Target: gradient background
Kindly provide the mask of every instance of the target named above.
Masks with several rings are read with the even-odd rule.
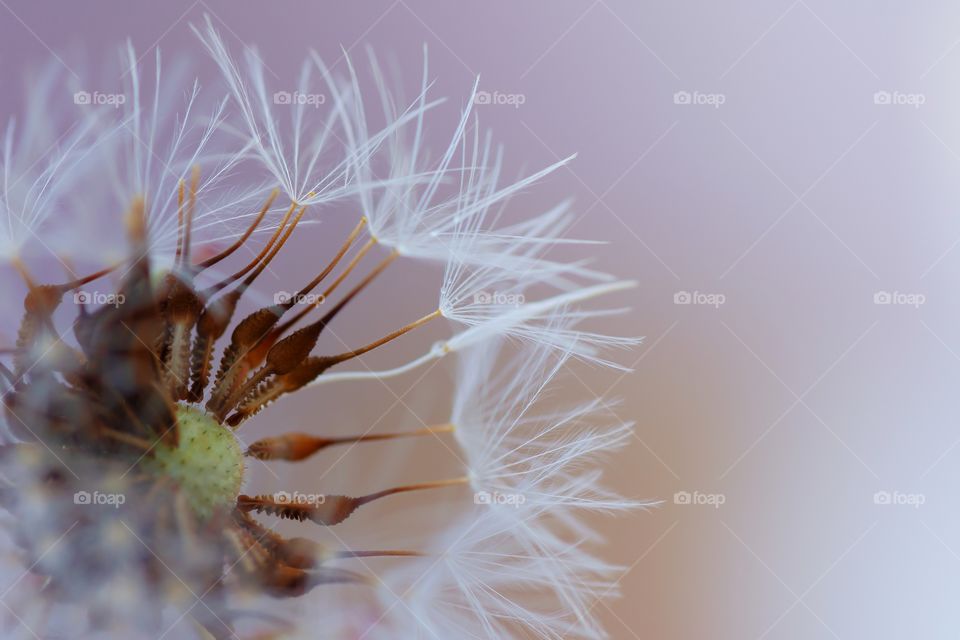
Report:
[[[462,101],[477,73],[484,91],[523,95],[522,106],[482,105],[478,113],[507,145],[510,171],[540,167],[574,151],[579,159],[522,201],[541,208],[572,194],[582,217],[571,235],[613,241],[596,255],[600,266],[642,284],[621,299],[633,311],[610,324],[620,333],[647,336],[644,346],[626,359],[637,370],[626,377],[589,369],[576,372],[581,384],[598,396],[626,399],[616,412],[638,422],[636,442],[610,468],[610,482],[629,496],[665,499],[663,507],[602,526],[611,536],[610,558],[624,564],[622,601],[596,604],[615,638],[947,638],[960,631],[960,502],[957,498],[960,319],[960,9],[952,2],[781,0],[742,2],[641,2],[622,0],[527,2],[371,1],[360,3],[217,1],[144,3],[0,1],[0,106],[15,113],[26,71],[55,54],[70,66],[79,54],[97,60],[129,35],[139,51],[190,52],[203,70],[211,67],[186,25],[209,13],[237,52],[241,42],[257,45],[271,69],[290,79],[310,46],[333,63],[342,46],[357,56],[368,43],[407,70],[411,93],[419,80],[421,44],[427,42],[438,92]],[[331,422],[401,424],[409,412],[428,413],[446,378],[434,382],[398,381],[387,395],[376,385],[298,398],[271,415],[291,423],[322,415]],[[378,288],[408,318],[430,304],[431,295],[406,295],[421,275],[409,273]],[[363,308],[337,335],[352,345],[382,331],[365,327]],[[721,307],[674,304],[677,291],[723,294]],[[880,291],[923,294],[923,306],[873,304]],[[721,507],[675,504],[680,491],[723,495]],[[723,105],[675,104],[677,91],[723,95]],[[877,491],[922,496],[922,506],[875,503]],[[917,96],[922,105],[874,103],[877,91]],[[396,364],[414,344],[374,357],[370,366]]]

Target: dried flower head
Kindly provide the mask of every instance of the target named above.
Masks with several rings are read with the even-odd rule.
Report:
[[[373,57],[370,62],[386,125],[371,127],[356,70],[338,80],[314,53],[305,64],[298,91],[309,92],[313,76],[322,78],[329,109],[321,111],[270,98],[263,65],[251,50],[242,69],[209,21],[198,34],[222,71],[226,93],[200,114],[199,83],[193,83],[180,107],[164,105],[159,53],[150,92],[130,46],[124,109],[93,109],[54,157],[27,170],[28,188],[11,177],[33,151],[8,128],[4,157],[2,254],[27,289],[15,345],[3,350],[0,371],[7,430],[0,454],[4,590],[0,602],[9,634],[46,637],[273,637],[402,638],[604,637],[592,613],[592,600],[615,593],[614,568],[591,555],[599,541],[581,517],[586,511],[615,512],[638,506],[601,488],[598,459],[624,445],[630,433],[599,399],[560,408],[549,396],[571,358],[616,366],[604,352],[637,343],[577,328],[582,321],[610,313],[581,307],[595,297],[630,286],[584,266],[546,258],[570,225],[567,205],[517,220],[504,215],[510,198],[566,162],[503,185],[501,157],[467,108],[437,161],[427,153],[428,84],[426,63],[419,97],[399,109]],[[357,427],[352,435],[270,429],[270,435],[244,446],[236,431],[269,405],[310,386],[400,376],[451,355],[457,360],[456,388],[446,422],[387,432]],[[307,464],[328,447],[441,438],[462,471],[406,484],[375,475],[380,490],[353,495],[264,492],[248,482],[248,462]],[[338,353],[317,353],[320,336],[382,273],[407,259],[446,267],[436,305],[415,320],[392,318],[381,337]],[[36,258],[20,251],[29,235],[63,244],[57,216],[117,212],[126,237],[123,259],[54,285],[39,282]],[[311,271],[270,304],[250,306],[265,271],[288,256],[294,233],[341,202],[362,213],[328,256],[296,255]],[[412,527],[372,521],[363,541],[338,536],[338,526],[366,506],[402,494],[447,496],[422,505]],[[424,326],[445,323],[455,331],[420,356],[386,371],[340,369]],[[111,193],[99,193],[85,175],[113,176]],[[290,538],[274,529],[282,519],[300,522],[302,533]],[[311,537],[311,529],[332,533],[338,546]],[[395,559],[377,569],[377,558]]]

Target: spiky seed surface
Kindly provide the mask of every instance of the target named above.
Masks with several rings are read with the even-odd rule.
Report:
[[[244,471],[243,452],[233,433],[216,422],[213,417],[191,406],[179,405],[177,411],[180,433],[179,444],[175,448],[161,442],[154,448],[152,459],[144,460],[149,472],[168,478],[184,492],[190,506],[201,520],[209,518],[215,511],[232,509],[242,486]]]

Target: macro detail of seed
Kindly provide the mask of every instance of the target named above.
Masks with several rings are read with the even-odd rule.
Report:
[[[229,508],[237,500],[244,477],[244,464],[242,450],[231,430],[225,428],[201,410],[187,406],[178,406],[176,412],[179,435],[176,447],[160,441],[143,461],[144,470],[153,474],[162,481],[169,481],[183,492],[191,508],[200,520],[207,520],[216,512]]]
[[[115,638],[528,638],[602,638],[594,610],[598,590],[615,595],[617,568],[598,559],[589,516],[646,506],[608,492],[600,483],[604,457],[628,443],[633,431],[600,399],[569,403],[559,389],[566,369],[580,362],[626,370],[607,354],[639,342],[579,328],[612,312],[591,307],[593,300],[635,286],[585,266],[548,257],[575,221],[566,203],[539,213],[506,214],[512,198],[572,160],[572,156],[512,182],[503,180],[502,153],[472,114],[476,83],[451,131],[430,122],[443,101],[427,96],[432,79],[425,59],[416,96],[405,100],[391,90],[375,57],[369,62],[373,99],[366,99],[354,63],[339,77],[312,54],[303,68],[297,95],[329,95],[329,109],[272,98],[259,58],[249,53],[240,66],[209,19],[193,29],[221,72],[220,93],[205,101],[198,82],[187,87],[184,104],[170,110],[171,97],[185,95],[181,79],[167,86],[159,53],[145,66],[130,45],[125,49],[124,100],[116,109],[90,109],[53,164],[27,163],[36,194],[3,193],[2,258],[25,295],[13,345],[0,345],[0,378],[5,426],[0,449],[0,530],[24,577],[0,601],[40,637]],[[32,238],[63,240],[67,212],[124,232],[105,250],[82,255],[83,273],[67,251],[45,262],[24,248]],[[409,380],[436,419],[368,422],[350,409],[398,378]],[[307,421],[292,425],[280,407],[291,394],[316,403]],[[411,299],[400,305],[380,290],[387,277],[402,282]],[[383,366],[397,355],[396,342],[423,340],[419,355]],[[424,380],[437,364],[455,383],[450,394]],[[444,144],[429,152],[427,130],[436,129]],[[403,270],[413,264],[435,276],[411,278]],[[312,228],[321,230],[319,242],[297,244]],[[8,140],[8,157],[22,149]]]

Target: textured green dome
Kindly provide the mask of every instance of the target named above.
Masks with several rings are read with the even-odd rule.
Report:
[[[177,417],[179,424],[179,444],[175,448],[161,442],[154,447],[152,456],[144,459],[145,466],[151,473],[168,478],[176,484],[185,495],[189,504],[199,518],[206,519],[218,509],[228,509],[233,506],[240,491],[244,475],[243,452],[232,431],[201,410],[180,404],[177,409]]]

